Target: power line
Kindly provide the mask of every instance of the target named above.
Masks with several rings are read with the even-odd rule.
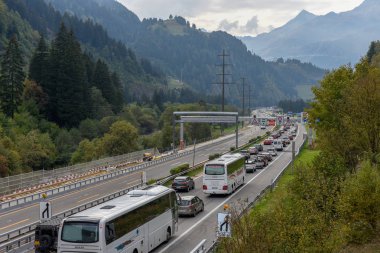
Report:
[[[219,54],[218,57],[222,57],[222,64],[216,65],[222,67],[222,73],[217,74],[218,76],[222,76],[222,81],[216,84],[221,84],[222,86],[222,102],[221,100],[222,108],[222,112],[224,112],[225,100],[225,84],[231,84],[233,83],[226,82],[226,76],[231,76],[231,74],[227,73],[226,72],[226,66],[230,66],[232,64],[226,64],[226,57],[228,57],[231,55],[227,54],[223,48],[222,54]]]

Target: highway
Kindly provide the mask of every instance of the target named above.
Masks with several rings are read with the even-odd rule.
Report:
[[[205,207],[205,211],[199,214],[195,217],[184,217],[179,219],[179,229],[176,235],[167,243],[162,245],[152,252],[157,253],[165,253],[190,252],[200,242],[204,239],[207,239],[206,248],[209,248],[213,241],[216,239],[217,212],[223,212],[223,205],[227,202],[230,206],[238,208],[242,206],[240,203],[248,198],[253,199],[279,175],[283,169],[291,160],[291,145],[288,145],[284,152],[277,152],[278,155],[267,167],[252,174],[247,174],[247,182],[234,193],[228,196],[211,196],[207,195],[202,192],[202,176],[195,179],[196,188],[188,193],[183,193],[183,195],[196,195],[204,201]],[[296,150],[302,145],[304,128],[299,126],[299,130],[296,140]]]
[[[136,172],[107,180],[56,196],[46,199],[51,202],[53,214],[59,213],[90,201],[94,200],[137,184],[141,181],[141,172]],[[29,204],[24,205],[19,208],[0,213],[0,234],[11,231],[39,220],[39,203],[34,202]],[[168,176],[171,168],[183,163],[193,164],[193,153],[174,160],[169,161],[144,169],[147,173],[147,179],[156,179]],[[211,154],[224,152],[229,150],[231,146],[235,146],[235,138],[230,138],[222,142],[213,143],[196,148],[195,164],[208,159],[208,156]],[[252,127],[243,131],[239,138],[239,145],[248,142],[248,140],[258,135],[264,134],[267,130],[261,130],[256,127]]]

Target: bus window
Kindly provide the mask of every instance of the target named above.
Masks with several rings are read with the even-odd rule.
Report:
[[[225,170],[223,165],[206,165],[205,168],[205,174],[208,175],[223,175],[225,174]]]
[[[61,240],[66,242],[81,243],[93,243],[98,242],[99,238],[98,223],[88,222],[84,222],[68,221],[70,222],[65,222],[63,225],[62,232],[62,236]]]

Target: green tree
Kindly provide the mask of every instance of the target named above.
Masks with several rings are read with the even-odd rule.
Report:
[[[74,153],[72,155],[71,159],[71,163],[74,164],[82,162],[86,162],[91,161],[100,157],[99,152],[99,146],[98,146],[100,143],[98,139],[91,141],[87,139],[85,139],[80,142],[78,147]]]
[[[125,154],[134,151],[138,149],[138,132],[136,128],[128,122],[122,120],[116,122],[111,126],[110,131],[106,133],[102,140],[103,146],[106,154],[111,156]]]
[[[362,164],[362,165],[358,172],[351,177],[343,184],[338,205],[338,209],[343,227],[340,231],[344,231],[348,241],[355,243],[363,243],[367,242],[373,238],[373,236],[379,233],[378,228],[380,217],[380,177],[379,170],[372,166],[367,162]]]
[[[48,134],[41,134],[38,130],[34,130],[25,135],[19,136],[17,140],[17,148],[22,158],[24,166],[30,168],[34,170],[46,169],[50,167],[54,162],[56,158],[56,150],[55,145]]]
[[[29,67],[29,71],[28,78],[36,82],[37,84],[45,89],[46,86],[49,78],[49,49],[43,36],[42,36],[34,53],[31,60]]]
[[[15,112],[19,104],[20,106],[23,89],[23,83],[25,76],[23,69],[23,60],[18,44],[16,37],[12,37],[9,42],[8,46],[5,51],[4,55],[2,57],[0,75],[0,104],[1,108],[6,115],[13,118]]]
[[[61,126],[65,126],[69,127],[78,125],[81,120],[86,118],[89,114],[89,90],[86,75],[86,71],[80,46],[74,36],[72,31],[67,31],[66,26],[62,23],[60,29],[54,41],[52,42],[50,58],[50,76],[46,91],[49,97],[49,111],[48,115],[51,120],[57,123]]]

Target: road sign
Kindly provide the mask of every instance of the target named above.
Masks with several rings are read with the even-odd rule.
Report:
[[[52,213],[51,206],[50,202],[40,202],[40,213],[39,211],[40,216],[40,220],[43,221],[50,220],[52,216]]]
[[[217,236],[220,237],[231,237],[231,214],[229,213],[218,213],[217,218],[217,225],[218,223],[217,232]]]

